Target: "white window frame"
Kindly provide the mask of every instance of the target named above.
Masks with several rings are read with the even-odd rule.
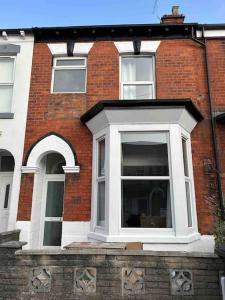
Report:
[[[153,54],[142,54],[138,55],[130,54],[122,54],[124,55],[120,55],[119,64],[119,68],[120,70],[119,75],[120,87],[119,96],[121,100],[128,100],[123,98],[123,86],[126,85],[152,85],[152,98],[149,99],[155,99],[155,93],[156,87],[155,89],[156,84],[155,67],[155,55]],[[122,59],[127,57],[129,58],[136,57],[150,57],[152,58],[152,62],[153,68],[152,70],[153,74],[153,81],[137,81],[123,82],[122,79]],[[128,99],[131,100],[144,100],[142,99]]]
[[[10,113],[12,112],[13,102],[13,96],[15,81],[15,71],[16,61],[16,57],[14,56],[0,56],[0,60],[5,59],[12,59],[13,61],[13,67],[12,82],[10,83],[4,83],[0,82],[0,88],[5,86],[9,86],[12,87],[12,93],[10,106],[10,110],[7,112],[5,113]],[[4,113],[2,112],[0,111],[0,113]]]
[[[170,144],[170,132],[168,131],[164,131],[160,130],[162,131],[144,131],[147,133],[165,133],[166,135],[167,143],[168,161],[168,165],[169,175],[167,176],[124,176],[120,173],[121,186],[123,180],[130,180],[128,181],[137,180],[147,180],[156,181],[166,180],[169,182],[170,194],[170,202],[172,202],[172,196],[173,196],[171,192],[172,188],[171,168],[171,163]],[[134,229],[147,229],[144,227],[137,228],[133,227],[132,228],[126,227],[122,227],[122,212],[121,214],[121,222],[120,227],[121,231],[131,231]],[[133,131],[120,131],[120,143],[122,146],[121,136],[122,133],[134,133],[138,134],[139,133],[143,133],[143,131],[139,132]],[[172,226],[167,228],[160,228],[160,230],[163,229],[169,229],[173,228],[173,219],[172,208],[171,211],[171,220]],[[122,210],[122,190],[121,192],[121,212]],[[121,148],[121,160],[122,158],[122,147]],[[154,229],[156,228],[152,228],[150,229]],[[122,163],[122,162],[123,161],[119,162]]]
[[[54,94],[85,94],[87,89],[87,57],[78,57],[80,56],[72,57],[65,57],[62,56],[58,57],[54,57],[53,60],[52,74],[51,89],[51,93]],[[81,92],[54,92],[54,80],[55,70],[85,70],[85,90]],[[84,66],[56,66],[57,59],[58,60],[82,60],[80,59],[84,59]]]
[[[96,228],[96,212],[97,202],[96,183],[95,178],[92,182],[93,186],[92,193],[92,213],[91,230],[88,237],[107,242],[117,242],[140,241],[144,243],[188,243],[198,239],[199,237],[197,226],[197,220],[195,204],[195,200],[193,175],[191,155],[190,134],[185,131],[179,124],[163,124],[142,124],[110,125],[99,133],[94,134],[93,139],[93,176],[98,168],[96,156],[97,150],[97,142],[104,132],[105,136],[106,162],[105,176],[106,176],[105,182],[106,186],[105,195],[105,229]],[[170,186],[171,206],[172,228],[122,228],[121,219],[122,198],[121,191],[121,132],[168,132],[168,159],[170,171]],[[188,139],[188,147],[187,147],[190,176],[191,198],[190,200],[192,208],[192,227],[188,227],[187,203],[186,198],[185,180],[183,164],[182,137],[184,134]]]

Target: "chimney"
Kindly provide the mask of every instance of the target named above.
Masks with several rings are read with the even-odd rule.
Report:
[[[161,24],[173,25],[174,24],[182,24],[184,23],[184,19],[186,17],[182,15],[179,10],[179,6],[173,6],[172,9],[172,14],[168,15],[164,15],[161,19]]]

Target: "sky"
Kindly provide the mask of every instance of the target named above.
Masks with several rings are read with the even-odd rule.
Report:
[[[165,14],[170,14],[173,5],[179,5],[181,13],[186,16],[185,21],[189,23],[195,22],[202,23],[225,23],[225,0],[135,0],[7,0],[0,0],[0,28],[21,28],[40,27],[63,26],[97,25],[116,24],[145,24],[158,23],[161,16]]]

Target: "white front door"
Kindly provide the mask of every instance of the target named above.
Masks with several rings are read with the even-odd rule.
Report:
[[[43,201],[42,234],[42,247],[50,246],[59,247],[61,246],[62,230],[63,213],[64,191],[64,182],[65,176],[60,174],[61,175],[46,175],[43,194]]]
[[[13,177],[13,172],[1,172],[0,175],[0,232],[4,232],[7,231],[9,214],[9,208],[10,204],[11,192]]]

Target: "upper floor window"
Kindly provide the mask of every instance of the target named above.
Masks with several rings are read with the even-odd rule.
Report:
[[[0,57],[0,112],[11,112],[12,97],[14,80],[14,58],[8,57]]]
[[[86,91],[86,58],[70,58],[67,57],[63,58],[55,58],[54,61],[53,69],[52,92],[55,93],[85,93]]]
[[[126,100],[131,99],[150,99],[154,98],[154,60],[153,56],[122,56],[121,59],[121,98]]]

